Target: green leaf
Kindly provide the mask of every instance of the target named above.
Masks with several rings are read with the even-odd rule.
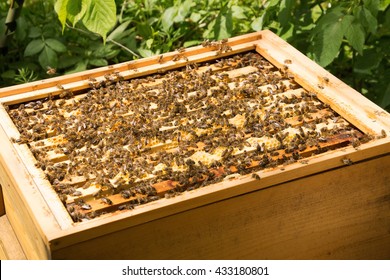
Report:
[[[290,26],[286,26],[283,30],[279,30],[282,32],[277,34],[283,39],[289,42],[293,40],[294,40],[294,26],[291,24]]]
[[[232,15],[234,19],[247,19],[246,12],[246,11],[243,6],[234,5],[231,7],[232,11]]]
[[[29,30],[29,32],[28,37],[31,38],[37,38],[41,36],[42,35],[42,31],[41,28],[34,26],[32,26]]]
[[[378,24],[377,20],[371,13],[367,8],[363,7],[358,7],[357,12],[357,16],[358,16],[360,21],[367,30],[367,31],[372,33],[376,33],[377,28]]]
[[[385,11],[386,9],[390,4],[390,0],[380,0],[379,9],[381,11]]]
[[[154,40],[155,39],[151,38],[147,40],[146,39],[145,45],[146,43],[147,48],[151,49],[152,47],[152,43],[153,45]]]
[[[213,27],[214,35],[215,39],[220,40],[222,39],[231,37],[231,33],[233,28],[232,21],[232,14],[231,9],[227,8],[228,9],[223,9],[218,15],[215,22],[214,29]]]
[[[89,60],[82,60],[80,61],[76,64],[74,68],[66,72],[66,74],[69,74],[78,72],[83,71],[87,69],[88,61]]]
[[[382,59],[383,59],[383,55],[379,52],[379,53],[374,49],[367,49],[363,51],[363,56],[357,56],[354,65],[354,69],[352,70],[356,73],[367,74],[369,75],[372,74],[372,70],[376,69],[379,65]]]
[[[46,69],[50,67],[51,68],[57,68],[58,62],[58,58],[56,52],[50,48],[46,46],[45,46],[39,56],[38,59],[39,62],[42,67],[42,68]]]
[[[265,1],[269,4],[264,4],[268,7],[266,8],[270,8],[278,5],[279,4],[279,0],[273,0],[269,1]]]
[[[79,21],[80,21],[85,14],[87,10],[87,8],[91,6],[91,0],[57,0],[54,7],[62,26],[62,30],[63,32],[66,24],[66,20],[69,20],[73,27]]]
[[[327,29],[321,32],[315,37],[314,52],[314,57],[319,64],[324,67],[330,64],[338,54],[342,41],[344,33],[342,21],[340,20],[328,25]]]
[[[389,83],[385,91],[382,96],[382,98],[379,103],[379,105],[383,108],[388,108],[386,107],[390,106],[390,85]]]
[[[172,20],[175,22],[182,22],[185,20],[191,9],[192,4],[192,0],[187,0],[183,2],[178,8],[176,17]]]
[[[82,58],[81,56],[70,56],[70,55],[65,53],[59,57],[57,68],[59,69],[63,69],[68,68],[74,65],[79,62]]]
[[[361,55],[363,55],[363,50],[365,39],[365,34],[364,30],[362,26],[359,21],[354,20],[345,30],[345,36],[351,46]]]
[[[43,41],[41,39],[37,39],[32,41],[26,46],[26,48],[24,52],[24,56],[31,56],[36,54],[40,52],[41,52],[45,45]]]
[[[380,1],[378,0],[364,0],[364,5],[370,12],[374,17],[376,17],[380,6]]]
[[[315,27],[312,31],[312,35],[314,35],[314,36],[318,33],[320,33],[326,31],[329,25],[331,25],[340,20],[341,20],[344,15],[342,8],[340,6],[336,6],[336,7],[331,9],[325,14],[320,17],[316,23]]]
[[[125,37],[121,40],[121,43],[125,45],[128,48],[132,50],[133,50],[137,49],[135,36],[137,35],[135,33],[131,33],[131,34]]]
[[[106,39],[106,35],[111,28],[115,25],[116,21],[116,5],[114,0],[95,0],[90,2],[90,4],[85,14],[82,19],[83,23],[87,29],[102,36],[104,43]]]
[[[1,74],[1,78],[6,79],[12,79],[14,78],[16,74],[15,70],[10,70],[6,71],[2,73]]]
[[[263,15],[254,19],[251,24],[251,28],[255,31],[259,31],[263,29],[263,27],[265,12]]]
[[[169,28],[173,25],[173,18],[176,16],[177,12],[177,7],[173,6],[166,9],[162,15],[162,27],[165,32],[168,32]]]
[[[137,25],[137,30],[140,36],[142,36],[144,38],[149,38],[153,36],[153,31],[152,27],[148,24],[144,23],[141,23]]]
[[[99,67],[103,66],[107,66],[108,64],[107,60],[103,59],[90,59],[89,62],[91,65]]]
[[[126,21],[124,22],[111,32],[107,38],[107,40],[116,40],[121,39],[125,31],[130,23],[130,21]]]
[[[97,58],[101,58],[110,59],[116,56],[120,51],[116,49],[113,49],[116,47],[113,45],[107,44],[105,45],[100,45],[93,53],[94,57]]]
[[[56,28],[52,28],[55,26],[51,23],[49,24],[47,24],[42,27],[42,37],[45,38],[57,37],[58,35]]]
[[[293,4],[293,1],[291,0],[282,0],[280,4],[280,10],[278,16],[278,20],[283,28],[285,26],[290,23],[291,15],[292,15],[291,12]]]
[[[22,41],[27,37],[27,33],[28,29],[29,26],[24,17],[19,17],[17,20],[17,27],[15,33],[15,37],[17,41]],[[2,33],[0,33],[0,34],[4,34]]]
[[[4,35],[5,27],[6,27],[5,22],[5,18],[0,18],[0,34],[3,35]]]
[[[65,52],[67,49],[65,45],[61,42],[60,41],[55,39],[49,38],[50,39],[45,39],[45,44],[55,51],[61,53],[61,52]]]
[[[341,17],[340,16],[339,20],[342,24],[342,28],[344,32],[347,30],[355,19],[356,18],[352,15],[345,15]]]
[[[67,13],[67,18],[74,27],[78,21],[79,22],[85,14],[89,5],[90,5],[91,0],[73,0],[68,3],[67,9],[68,15]]]
[[[142,57],[149,57],[154,55],[154,54],[151,50],[145,49],[140,48],[139,50],[138,48],[138,51]]]
[[[183,48],[184,46],[185,48],[197,45],[198,45],[202,42],[199,40],[193,40],[189,41],[187,41],[183,44]]]
[[[200,19],[201,21],[202,15],[196,12],[192,12],[191,17],[190,15],[190,20],[193,22],[198,22]]]
[[[61,23],[62,27],[62,31],[64,31],[65,26],[68,12],[67,9],[68,4],[69,0],[57,0],[54,6],[56,12],[58,16],[58,18]]]

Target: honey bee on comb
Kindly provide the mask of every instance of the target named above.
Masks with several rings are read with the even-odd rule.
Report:
[[[350,145],[356,148],[368,140],[360,132],[320,100],[315,93],[305,90],[290,76],[270,63],[257,53],[251,51],[244,53],[228,55],[233,49],[233,43],[224,39],[219,41],[206,40],[201,44],[209,52],[216,52],[218,57],[207,62],[195,62],[184,48],[178,48],[170,58],[184,67],[171,70],[161,69],[145,76],[129,79],[113,68],[103,75],[85,78],[86,90],[74,90],[67,84],[57,84],[55,91],[59,96],[9,106],[7,110],[21,135],[14,138],[15,145],[28,144],[36,160],[36,167],[42,171],[66,207],[73,221],[78,222],[98,217],[103,214],[118,211],[128,211],[163,198],[173,198],[186,191],[193,191],[227,179],[236,180],[240,175],[250,174],[253,179],[260,180],[259,171],[265,169],[284,169],[295,162],[305,163],[308,157],[333,147],[333,139],[341,135],[342,143],[334,146]],[[160,63],[167,61],[168,57],[160,54],[154,62]],[[285,59],[285,66],[292,64],[291,59]],[[127,71],[136,70],[132,64]]]

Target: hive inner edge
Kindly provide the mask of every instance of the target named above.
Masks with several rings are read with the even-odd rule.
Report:
[[[253,180],[260,180],[262,169],[279,168],[294,162],[308,163],[311,155],[350,145],[356,147],[370,139],[317,98],[316,94],[301,87],[286,73],[276,68],[256,52],[248,52],[200,64],[190,63],[184,68],[135,79],[125,80],[117,73],[106,75],[104,82],[90,79],[90,89],[77,94],[65,89],[57,96],[10,106],[7,111],[21,135],[15,141],[20,144],[27,143],[37,161],[36,167],[41,169],[67,209],[74,222],[80,222],[117,211],[129,211],[139,205],[160,199],[167,199],[185,191],[207,186],[241,175],[253,173]]]

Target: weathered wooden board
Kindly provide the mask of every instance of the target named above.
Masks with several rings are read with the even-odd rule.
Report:
[[[390,164],[390,154],[379,158],[313,175],[195,208],[149,222],[98,237],[95,243],[105,245],[98,246],[88,241],[53,251],[53,258],[70,259],[96,258],[111,259],[390,259],[390,174],[387,169]]]
[[[7,218],[13,229],[17,235],[20,243],[28,259],[46,259],[50,258],[50,253],[48,247],[46,234],[51,231],[60,228],[56,220],[34,182],[17,153],[12,147],[8,139],[4,137],[4,133],[0,127],[0,141],[2,144],[2,148],[0,156],[0,180],[2,187],[6,212],[8,213]]]
[[[9,222],[7,217],[5,215],[0,218],[0,260],[25,260],[26,257],[18,240]]]

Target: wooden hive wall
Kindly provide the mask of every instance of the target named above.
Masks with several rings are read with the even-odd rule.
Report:
[[[31,157],[30,172],[43,179],[38,182],[49,189],[53,188],[64,202],[74,221],[79,222],[101,214],[129,208],[186,190],[201,187],[222,180],[225,176],[242,175],[298,161],[305,162],[306,157],[353,143],[355,147],[370,140],[330,108],[319,101],[313,92],[308,92],[297,84],[285,73],[281,72],[257,54],[251,52],[217,61],[213,64],[172,72],[150,79],[122,81],[119,75],[106,76],[105,85],[74,96],[66,90],[56,99],[46,99],[13,105],[7,110],[20,133],[20,137],[14,141],[22,144],[26,153],[31,150],[35,158]],[[255,178],[260,178],[260,174],[253,173]],[[43,170],[35,170],[32,164]]]
[[[129,232],[134,231],[135,236],[156,226],[167,234],[171,231],[162,223],[182,225],[183,217],[194,219],[201,230],[210,231],[213,225],[201,225],[201,219],[207,217],[206,211],[220,211],[220,204],[238,212],[236,218],[246,220],[246,212],[241,212],[239,203],[253,203],[252,195],[260,200],[265,198],[270,191],[275,192],[275,205],[283,210],[282,197],[310,177],[311,182],[324,179],[328,185],[315,184],[325,196],[329,194],[333,202],[325,201],[321,205],[326,209],[333,203],[338,203],[346,197],[335,198],[330,192],[338,190],[338,185],[333,186],[324,174],[339,176],[344,172],[377,168],[379,186],[373,190],[374,209],[383,209],[387,204],[388,178],[376,167],[388,166],[388,160],[390,125],[389,115],[304,56],[268,30],[231,39],[226,43],[217,43],[211,46],[190,48],[182,52],[174,52],[130,63],[126,63],[0,90],[1,102],[5,105],[0,107],[1,125],[0,137],[5,146],[0,155],[1,163],[0,177],[10,222],[15,229],[28,258],[83,258],[116,257],[109,254],[112,244],[105,239],[112,239],[116,246],[127,240]],[[94,84],[115,79],[134,79],[149,75],[182,68],[181,73],[207,73],[218,82],[205,91],[211,97],[221,82],[231,90],[251,79],[261,76],[253,65],[234,67],[205,65],[196,70],[194,64],[225,58],[249,51],[255,51],[272,63],[261,66],[268,75],[283,78],[277,86],[269,82],[262,85],[263,99],[265,103],[264,116],[274,106],[271,101],[283,102],[296,98],[311,99],[313,112],[294,115],[285,118],[286,127],[297,128],[289,135],[279,133],[278,138],[293,136],[302,125],[314,126],[326,121],[329,125],[342,124],[342,128],[333,134],[317,135],[322,138],[315,145],[297,148],[294,157],[286,145],[274,150],[270,144],[268,163],[264,164],[265,157],[253,159],[244,166],[240,164],[209,167],[212,174],[189,180],[191,190],[169,199],[163,198],[178,191],[178,180],[159,180],[152,184],[153,196],[159,200],[148,199],[142,190],[133,188],[137,193],[131,198],[123,197],[123,191],[131,187],[129,183],[125,189],[118,188],[113,192],[108,188],[93,195],[103,184],[84,185],[88,180],[82,175],[66,179],[73,189],[58,195],[59,184],[52,179],[47,180],[47,170],[38,169],[45,157],[54,167],[68,162],[69,152],[57,151],[56,145],[64,141],[54,129],[32,127],[36,134],[45,135],[31,141],[19,132],[14,123],[19,117],[19,112],[33,117],[48,109],[48,102],[54,102],[63,119],[78,130],[84,130],[82,123],[77,126],[71,113],[79,111],[86,97],[92,97],[87,91]],[[382,212],[374,231],[369,231],[357,238],[358,242],[364,242],[364,238],[377,238],[376,247],[382,244],[387,248],[389,236],[378,229],[389,224],[387,214]],[[144,244],[139,244],[137,256],[144,258],[163,257],[158,248],[166,248],[157,240],[153,241],[152,235],[147,235],[150,248],[143,253]],[[140,146],[148,153],[155,153],[162,150],[175,151],[179,145],[174,141]],[[239,258],[262,257],[253,252],[247,254],[232,247],[220,245],[223,249],[219,256],[226,258],[233,256]],[[194,237],[192,246],[211,246],[210,252],[199,250],[192,256],[214,258],[219,250],[210,243],[204,244]],[[208,176],[222,178],[230,173],[241,173],[223,181],[216,180],[211,188],[196,188],[194,183],[202,183]],[[245,153],[267,154],[261,146],[251,145],[234,151],[236,158]],[[318,250],[318,254],[305,250],[306,256],[325,258],[324,250],[309,241],[311,250]],[[141,81],[144,87],[152,85],[151,91],[161,92],[163,81]],[[265,250],[265,255],[278,257],[289,256],[273,254],[272,248],[265,248],[252,237],[248,239],[256,243],[255,248]],[[330,222],[329,227],[336,230],[338,222],[351,229],[358,230],[355,226],[342,219]],[[314,193],[311,193],[306,203],[308,213],[316,208]],[[248,216],[261,217],[262,207],[248,209]],[[305,185],[291,200],[299,199],[305,192],[311,192],[310,187]],[[364,257],[363,253],[349,252],[334,255],[341,258],[348,256]],[[134,210],[116,211],[132,201],[136,201]],[[369,182],[355,178],[358,188],[370,187]],[[186,254],[178,249],[165,256],[174,258],[174,252],[185,259]],[[206,146],[202,139],[191,149],[202,150]],[[299,234],[293,227],[287,227],[285,234]],[[51,150],[41,157],[37,151],[42,148]],[[164,126],[164,130],[177,130],[174,124]],[[246,243],[237,232],[231,231],[231,235]],[[339,182],[351,192],[351,186],[344,180]],[[188,233],[192,225],[184,225],[183,234]],[[371,212],[361,220],[368,225],[370,216]],[[118,257],[130,258],[134,255],[124,253]],[[225,220],[220,226],[229,228],[229,222]],[[254,219],[251,227],[257,228],[259,222]],[[145,199],[152,200],[144,205],[137,205]],[[355,247],[366,251],[368,244]],[[343,205],[338,205],[334,211],[343,211]],[[68,112],[65,106],[73,104],[73,109]],[[81,253],[75,254],[81,248],[89,248]],[[303,235],[316,236],[309,232],[303,231]],[[160,238],[174,243],[175,236],[171,239]],[[350,217],[357,220],[360,212]],[[359,196],[371,196],[362,191]],[[66,210],[77,215],[72,218]],[[197,95],[192,91],[188,91],[189,96]],[[367,254],[370,258],[375,254],[371,251]],[[386,255],[380,250],[379,258]],[[90,182],[96,178],[88,175]],[[341,239],[345,244],[349,244],[347,239]],[[276,215],[281,222],[284,217]],[[14,122],[8,117],[13,114]],[[292,241],[285,241],[293,247]],[[320,151],[325,153],[312,156]],[[255,176],[245,175],[254,172]],[[228,82],[222,82],[228,76]],[[14,143],[18,138],[22,142]],[[193,109],[186,108],[187,113]],[[66,209],[60,199],[67,205]],[[265,218],[264,223],[271,222]],[[369,207],[365,204],[359,207]],[[287,215],[288,219],[295,217]]]

